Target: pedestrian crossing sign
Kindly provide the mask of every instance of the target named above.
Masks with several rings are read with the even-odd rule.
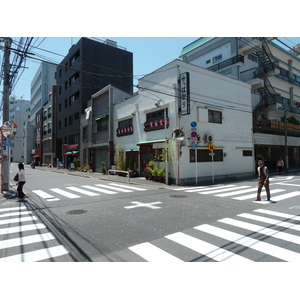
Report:
[[[208,149],[212,152],[215,150],[216,146],[214,144],[210,143],[208,146]]]

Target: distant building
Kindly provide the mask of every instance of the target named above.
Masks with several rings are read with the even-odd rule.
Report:
[[[56,67],[55,65],[43,62],[38,69],[31,83],[31,111],[30,124],[36,125],[39,124],[36,128],[36,132],[34,140],[28,136],[27,147],[31,148],[32,156],[29,161],[33,161],[37,164],[40,164],[43,160],[42,154],[43,128],[43,108],[46,104],[48,102],[49,92],[52,91],[52,86],[56,84],[55,77],[55,73]]]
[[[127,93],[132,94],[133,88],[133,54],[117,46],[116,42],[110,41],[100,42],[86,38],[81,38],[78,43],[70,48],[69,52],[57,68],[56,74],[57,94],[56,113],[57,117],[56,124],[57,133],[56,156],[67,167],[75,158],[80,159],[80,154],[81,140],[80,136],[81,116],[84,114],[91,96],[106,86],[112,84],[119,89]]]
[[[15,97],[10,97],[10,109],[9,120],[15,122],[18,126],[16,135],[12,141],[13,147],[10,147],[10,157],[13,162],[23,162],[27,163],[25,156],[25,150],[26,134],[25,136],[26,131],[26,127],[29,123],[30,117],[30,108],[31,106],[29,101],[25,100],[16,99]]]

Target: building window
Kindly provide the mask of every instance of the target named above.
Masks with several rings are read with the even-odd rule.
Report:
[[[222,60],[222,54],[220,54],[214,57],[213,58],[213,63],[215,63],[221,60]]]
[[[209,110],[208,111],[208,121],[211,123],[217,123],[222,124],[222,113],[221,111]]]
[[[76,135],[70,135],[69,138],[69,145],[71,145],[78,144],[79,142],[79,134],[74,134]]]
[[[108,128],[108,115],[104,116],[106,117],[98,118],[100,119],[96,120],[97,127],[97,131],[107,130]]]
[[[126,120],[118,122],[117,136],[121,136],[126,135],[133,134],[133,128],[132,121],[133,119],[131,118]]]
[[[206,61],[206,64],[212,63],[211,62],[210,58],[209,60]]]
[[[76,72],[69,80],[69,85],[72,86],[79,77],[79,72]]]
[[[147,113],[146,117],[146,121],[144,124],[144,131],[148,131],[160,129],[164,129],[165,127],[165,123],[164,123],[166,120],[166,126],[168,129],[169,125],[168,112],[168,108],[166,108],[166,119],[164,115],[165,110],[163,109],[148,113]]]
[[[69,105],[70,105],[76,101],[79,97],[79,92],[76,92],[76,93],[72,95],[69,99]]]
[[[197,149],[197,162],[210,162],[212,161],[212,157],[209,155],[211,152],[210,150],[206,149]],[[214,150],[214,161],[219,162],[219,161],[223,161],[223,150]],[[196,160],[196,154],[195,149],[190,149],[190,163],[194,163]]]
[[[254,62],[258,63],[259,61],[257,57],[252,55],[253,54],[249,54],[248,57],[248,59]]]
[[[252,150],[243,150],[243,156],[252,156]]]
[[[69,117],[69,125],[72,125],[75,121],[79,119],[79,112],[70,116]]]

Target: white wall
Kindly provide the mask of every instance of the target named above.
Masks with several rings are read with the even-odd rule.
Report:
[[[214,176],[238,176],[242,173],[246,174],[253,173],[253,157],[243,156],[243,149],[254,151],[252,135],[252,118],[250,85],[178,60],[175,60],[152,73],[139,80],[139,85],[150,90],[140,91],[138,95],[116,105],[114,115],[114,126],[116,130],[120,120],[132,117],[132,112],[136,112],[133,120],[134,134],[117,138],[115,143],[120,142],[125,146],[125,150],[136,149],[139,142],[150,141],[164,139],[164,129],[148,132],[144,132],[144,123],[146,119],[146,112],[155,108],[155,102],[161,98],[167,106],[169,111],[170,126],[167,130],[167,135],[171,144],[170,148],[177,150],[177,146],[171,139],[172,131],[177,128],[181,128],[185,133],[186,146],[181,147],[182,154],[180,160],[180,180],[184,183],[192,180],[195,176],[195,167],[197,167],[199,177],[204,178],[212,175],[212,162],[190,163],[189,153],[191,142],[190,138],[191,129],[190,125],[192,121],[197,121],[197,132],[203,137],[208,134],[214,135],[214,144],[218,149],[222,149],[227,155],[222,162],[214,162]],[[186,72],[190,72],[191,108],[191,114],[177,118],[177,101],[175,94],[174,85],[177,81],[177,75]],[[222,124],[208,123],[208,107],[221,110],[223,117]],[[177,177],[177,162],[176,159],[170,167],[172,179]],[[208,144],[201,142],[198,146],[206,150]]]

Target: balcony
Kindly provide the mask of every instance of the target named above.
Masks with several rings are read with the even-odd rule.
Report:
[[[221,62],[212,66],[206,69],[213,71],[216,71],[224,68],[230,66],[242,63],[244,63],[244,56],[240,55],[236,56]]]
[[[272,120],[263,120],[253,126],[253,133],[261,133],[279,135],[285,135],[285,123],[283,122]],[[300,125],[298,125],[287,123],[287,135],[290,136],[300,137]]]
[[[300,82],[285,75],[281,74],[277,74],[276,77],[287,82],[292,84],[298,87],[300,87]]]
[[[257,49],[262,49],[262,42],[259,40],[255,38],[253,38],[249,40],[249,38],[243,38],[240,42],[240,53],[244,55],[244,56],[255,52],[259,50]]]

